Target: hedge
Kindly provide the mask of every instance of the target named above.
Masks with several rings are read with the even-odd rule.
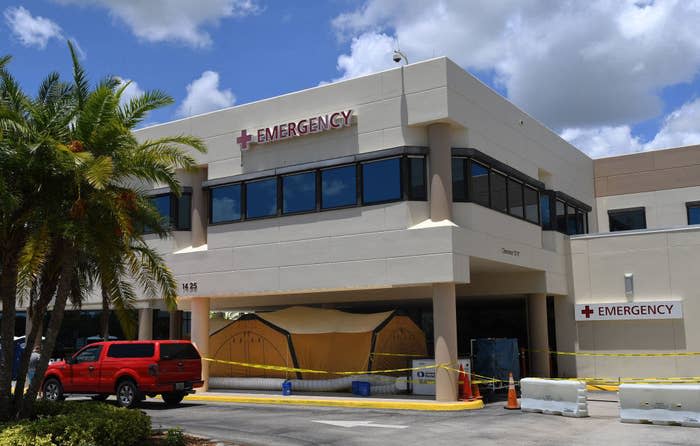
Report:
[[[38,419],[33,420],[24,420],[19,422],[0,425],[0,446],[135,446],[144,444],[151,432],[151,418],[141,411],[125,409],[103,403],[83,401],[46,402],[40,401],[36,403]]]

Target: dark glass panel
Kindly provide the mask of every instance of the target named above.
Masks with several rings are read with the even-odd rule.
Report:
[[[691,205],[693,206],[688,206],[688,224],[691,225],[700,224],[700,205]]]
[[[523,184],[514,180],[509,178],[508,181],[508,200],[509,214],[517,217],[524,218],[523,199]]]
[[[452,157],[452,175],[453,197],[453,201],[467,201],[467,191],[465,177],[465,165],[468,159],[462,158]]]
[[[178,213],[177,218],[177,222],[176,226],[178,230],[191,230],[191,193],[183,193],[178,199],[177,211]]]
[[[357,176],[355,164],[347,166],[328,169],[321,171],[322,185],[322,209],[329,209],[353,205],[357,204]]]
[[[550,200],[550,196],[546,194],[542,194],[540,197],[540,208],[541,220],[543,228],[547,230],[552,230],[551,219]]]
[[[555,201],[556,207],[555,219],[556,221],[556,230],[563,233],[566,233],[566,210],[565,203],[561,201],[557,200]]]
[[[304,173],[282,176],[283,186],[283,213],[290,213],[311,211],[316,209],[316,175],[314,171]]]
[[[489,172],[488,168],[476,162],[471,162],[471,200],[476,203],[480,204],[484,206],[489,206]]]
[[[277,178],[270,178],[265,180],[253,181],[246,183],[246,218],[254,218],[272,216],[277,215]]]
[[[638,208],[640,209],[618,210],[609,211],[609,218],[610,232],[642,229],[646,229],[645,212],[645,208]]]
[[[219,223],[229,221],[236,221],[241,219],[241,184],[230,185],[213,188],[210,192],[211,196],[211,223]]]
[[[525,218],[529,221],[533,223],[539,223],[538,204],[538,191],[526,185],[524,190],[525,210]]]
[[[426,162],[425,157],[408,157],[409,175],[409,200],[427,200],[426,172]]]
[[[369,204],[397,200],[401,199],[400,159],[401,158],[392,158],[383,160],[368,162],[362,164],[363,195],[363,204]]]
[[[492,170],[491,177],[491,207],[496,210],[503,212],[507,212],[506,176]]]

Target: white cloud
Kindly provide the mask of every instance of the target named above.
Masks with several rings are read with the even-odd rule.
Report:
[[[54,38],[62,40],[63,38],[61,27],[51,20],[44,17],[36,16],[32,16],[30,11],[21,6],[6,8],[4,12],[5,21],[15,37],[19,40],[21,44],[28,47],[33,46],[44,49],[50,39]]]
[[[224,90],[219,89],[219,73],[212,71],[204,71],[201,76],[193,81],[186,87],[187,95],[177,110],[177,115],[184,117],[190,116],[232,106],[235,102],[236,98],[229,88]]]
[[[341,39],[353,38],[350,52],[338,57],[339,80],[391,66],[391,57],[385,45],[368,44],[397,38],[401,48],[412,62],[444,54],[467,69],[493,71],[499,84],[506,88],[509,99],[553,129],[602,127],[616,128],[656,117],[663,109],[658,92],[665,86],[691,81],[700,69],[700,42],[695,31],[700,20],[700,0],[661,0],[645,2],[595,0],[588,2],[554,2],[543,0],[535,2],[441,0],[432,2],[404,0],[367,0],[359,9],[337,16],[332,23]]]
[[[651,141],[644,143],[637,137],[633,136],[630,126],[626,125],[613,127],[607,126],[584,128],[569,128],[562,130],[561,137],[594,158],[682,146],[700,144],[700,98],[685,104],[668,115],[660,129]]]
[[[100,6],[108,9],[111,15],[124,22],[138,38],[151,42],[173,41],[196,47],[207,47],[212,43],[211,36],[202,28],[207,25],[216,25],[221,19],[247,16],[262,11],[256,0],[134,0],[56,0],[61,3],[83,5],[90,4]]]
[[[120,104],[127,104],[130,100],[143,94],[144,92],[135,81],[118,77],[120,83],[120,87],[129,82],[129,84],[122,93],[120,100]]]

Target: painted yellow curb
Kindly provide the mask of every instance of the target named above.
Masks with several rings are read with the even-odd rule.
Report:
[[[280,397],[227,396],[215,395],[195,395],[186,395],[185,400],[194,401],[225,402],[233,403],[287,405],[322,406],[379,409],[389,409],[431,411],[459,411],[480,409],[484,407],[483,401],[479,400],[468,402],[445,402],[445,403],[430,401],[394,401],[360,400],[296,398],[292,399]]]
[[[594,385],[588,384],[587,387],[587,391],[603,391],[616,392],[620,389],[618,385]]]

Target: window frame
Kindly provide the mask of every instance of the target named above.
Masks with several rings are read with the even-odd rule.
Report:
[[[281,186],[280,175],[275,175],[271,176],[267,176],[253,179],[243,182],[243,196],[244,198],[242,202],[246,205],[242,210],[242,215],[245,221],[253,221],[279,217],[281,214],[281,201],[280,190]],[[248,185],[252,183],[259,183],[271,180],[275,179],[275,196],[276,208],[275,213],[267,215],[252,217],[248,217],[248,208],[247,204],[248,200]]]
[[[364,160],[358,163],[361,172],[360,179],[361,180],[360,187],[360,206],[371,206],[397,202],[402,201],[405,194],[404,183],[403,164],[404,164],[403,160],[404,156],[392,156],[384,158],[368,160]],[[393,198],[369,202],[365,201],[364,178],[364,167],[368,164],[379,163],[392,160],[398,159],[399,171],[399,191],[398,198]]]
[[[691,223],[690,220],[690,212],[691,208],[699,208],[700,210],[700,201],[690,201],[692,202],[687,202],[685,203],[686,209],[687,221],[687,225],[690,226],[700,225],[700,222],[696,223]]]
[[[279,185],[281,202],[279,211],[281,216],[299,215],[317,212],[319,209],[320,202],[319,197],[319,185],[320,169],[312,169],[314,170],[296,171],[278,175],[279,179]],[[284,178],[287,177],[310,174],[310,173],[314,173],[314,207],[308,210],[285,212],[284,207],[284,194],[285,190],[284,183]]]
[[[330,166],[320,169],[319,170],[319,178],[320,184],[318,204],[319,208],[319,212],[324,212],[342,209],[354,208],[355,207],[362,206],[361,199],[361,191],[362,187],[361,182],[361,169],[357,163],[348,163],[335,166]],[[355,166],[355,203],[346,205],[324,208],[323,201],[323,192],[322,188],[323,183],[322,172],[342,168],[350,167]]]
[[[213,226],[233,223],[243,221],[245,216],[244,211],[244,204],[245,198],[244,191],[243,182],[234,182],[236,183],[231,183],[215,186],[208,189],[208,225]],[[213,212],[213,200],[214,198],[212,192],[213,190],[236,186],[237,185],[239,186],[240,196],[240,216],[238,219],[230,220],[224,220],[217,222],[212,221],[214,217]]]
[[[616,209],[608,210],[608,232],[622,232],[638,230],[643,230],[647,229],[646,210],[644,206],[639,206],[641,207],[636,207]],[[611,228],[611,222],[610,218],[617,214],[621,214],[633,212],[637,212],[642,211],[642,220],[644,228],[623,230],[619,230],[613,231]]]

